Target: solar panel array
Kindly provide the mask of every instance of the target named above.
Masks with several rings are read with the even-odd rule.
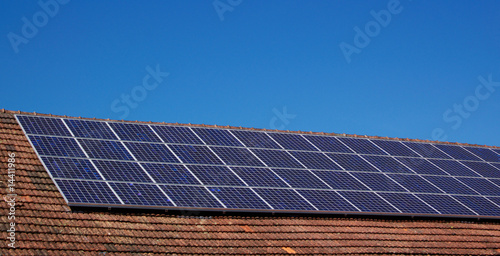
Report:
[[[70,206],[88,206],[240,211],[370,214],[425,216],[454,216],[492,218],[500,218],[500,150],[491,148],[403,141],[233,129],[131,123],[22,115],[15,116],[53,180]]]

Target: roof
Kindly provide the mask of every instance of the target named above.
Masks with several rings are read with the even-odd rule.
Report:
[[[433,254],[493,255],[500,253],[500,223],[492,221],[463,221],[452,219],[393,219],[332,216],[275,216],[207,215],[203,216],[175,215],[171,213],[140,211],[81,211],[69,208],[41,163],[15,119],[12,111],[2,111],[0,115],[1,191],[4,199],[7,192],[8,177],[7,173],[8,153],[15,153],[15,186],[17,195],[15,207],[15,249],[9,248],[9,241],[5,239],[10,221],[8,217],[10,207],[5,199],[1,202],[2,236],[5,240],[0,245],[0,255],[55,255],[78,254],[105,255],[163,255],[168,253],[179,254],[253,254],[257,255],[276,254]]]

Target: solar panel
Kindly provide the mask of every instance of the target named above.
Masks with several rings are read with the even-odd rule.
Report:
[[[16,115],[18,121],[47,171],[70,206],[171,209],[311,213],[376,214],[417,216],[455,216],[477,218],[500,218],[500,150],[484,147],[335,136],[259,131],[228,128],[214,128],[159,124],[130,123],[110,121]]]

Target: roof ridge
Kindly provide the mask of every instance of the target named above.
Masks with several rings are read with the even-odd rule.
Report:
[[[340,133],[331,133],[307,131],[295,131],[261,128],[253,128],[233,126],[228,125],[224,126],[219,125],[195,124],[187,123],[189,124],[178,123],[145,121],[117,120],[111,119],[109,118],[105,119],[93,117],[94,118],[79,117],[75,117],[64,115],[45,114],[34,112],[28,112],[17,110],[17,111],[1,109],[0,112],[10,114],[17,114],[32,115],[53,117],[68,118],[81,119],[86,120],[109,121],[122,122],[127,123],[150,124],[175,125],[182,126],[186,126],[210,128],[218,128],[235,129],[255,131],[262,131],[286,133],[309,134],[314,135],[337,136],[360,138],[379,139],[399,141],[420,142],[429,143],[446,144],[466,146],[470,146],[491,148],[500,149],[500,146],[495,146],[474,144],[454,142],[438,141],[404,138],[398,138],[396,137],[363,135]]]

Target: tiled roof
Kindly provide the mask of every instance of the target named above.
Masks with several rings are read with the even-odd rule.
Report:
[[[352,254],[436,254],[489,255],[500,254],[500,222],[464,221],[448,219],[429,219],[423,220],[335,217],[223,216],[176,216],[165,213],[132,211],[72,211],[67,205],[33,150],[11,112],[5,110],[0,116],[0,189],[3,199],[7,191],[7,164],[8,154],[14,152],[16,156],[16,191],[18,195],[15,208],[16,249],[8,248],[7,231],[10,222],[7,218],[9,207],[4,199],[0,204],[1,231],[0,255],[154,255],[177,254],[252,254],[256,255],[297,254],[317,255]]]

